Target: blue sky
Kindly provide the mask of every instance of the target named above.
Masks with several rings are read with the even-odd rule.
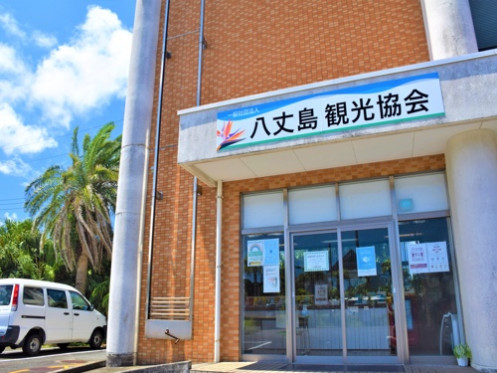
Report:
[[[93,136],[103,124],[112,121],[116,124],[115,135],[121,133],[124,113],[124,105],[135,4],[135,0],[0,0],[0,223],[7,217],[21,220],[29,217],[23,210],[25,186],[51,165],[67,166],[69,162],[68,154],[74,127],[79,126],[80,139],[87,133]]]

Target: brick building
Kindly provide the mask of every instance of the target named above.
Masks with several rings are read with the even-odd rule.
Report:
[[[151,124],[142,260],[138,275],[140,287],[137,336],[137,361],[142,364],[189,359],[196,362],[280,359],[300,363],[455,363],[451,346],[465,341],[472,347],[474,368],[497,369],[497,321],[491,316],[497,304],[495,281],[497,202],[497,54],[495,2],[480,0],[381,0],[298,1],[294,0],[163,0],[156,58],[154,112]]]

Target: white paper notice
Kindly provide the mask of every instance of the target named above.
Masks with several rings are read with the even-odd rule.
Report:
[[[427,243],[428,265],[429,272],[446,272],[450,271],[449,266],[447,248],[446,242],[434,242],[432,243]]]
[[[329,261],[328,250],[324,250],[322,251],[308,251],[304,252],[304,272],[329,271]]]
[[[263,266],[263,293],[280,293],[280,283],[279,266]]]
[[[426,245],[424,244],[409,243],[407,246],[408,257],[409,267],[409,274],[426,273],[428,270],[428,262],[426,250]]]
[[[315,287],[315,305],[327,305],[328,303],[328,285],[326,284],[316,284]]]

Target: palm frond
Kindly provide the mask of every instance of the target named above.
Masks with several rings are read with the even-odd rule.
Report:
[[[104,255],[109,257],[112,249],[112,233],[111,215],[115,210],[121,143],[121,136],[111,139],[114,123],[110,122],[104,125],[93,138],[85,134],[80,148],[78,140],[78,128],[74,129],[70,153],[71,165],[66,168],[52,166],[27,186],[25,192],[26,197],[25,208],[34,218],[33,226],[44,229],[40,242],[50,238],[68,270],[75,271],[78,256],[86,254],[92,267],[98,272],[101,268]]]

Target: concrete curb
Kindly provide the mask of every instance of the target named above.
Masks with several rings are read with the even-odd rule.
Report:
[[[183,361],[181,362],[170,363],[158,365],[139,368],[134,367],[134,369],[128,371],[130,372],[137,373],[161,373],[165,372],[170,373],[189,373],[191,368],[191,361]],[[129,372],[127,371],[121,371],[124,372]]]
[[[80,365],[79,366],[58,370],[51,373],[81,373],[95,370],[95,373],[104,372],[112,373],[115,372],[124,373],[128,372],[137,373],[189,373],[191,366],[191,361],[186,361],[149,366],[108,367],[106,365],[106,360],[102,360]]]
[[[100,361],[96,361],[69,368],[57,370],[52,373],[62,373],[60,372],[69,373],[79,373],[89,371],[100,368],[105,367],[106,363],[105,359]]]

